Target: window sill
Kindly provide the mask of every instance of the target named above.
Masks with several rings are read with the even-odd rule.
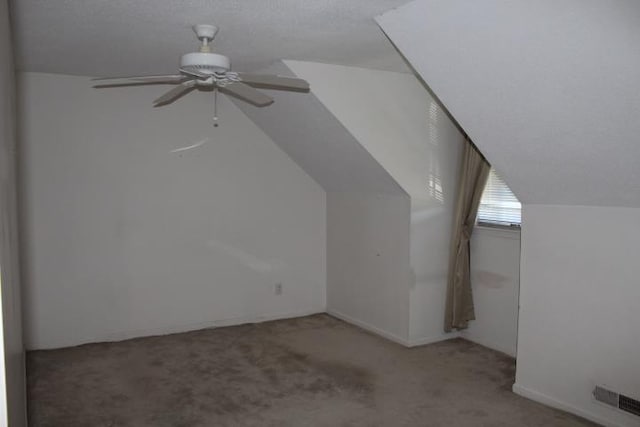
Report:
[[[491,236],[519,240],[520,238],[520,227],[514,227],[494,225],[477,224],[474,228],[474,234]]]

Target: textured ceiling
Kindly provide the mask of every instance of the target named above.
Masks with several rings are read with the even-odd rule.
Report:
[[[377,20],[390,38],[508,183],[523,203],[538,204],[587,205],[640,207],[640,2],[636,0],[618,0],[605,2],[600,0],[482,0],[419,0],[385,14]]]
[[[406,71],[405,65],[373,20],[376,15],[407,2],[403,0],[185,0],[13,0],[11,3],[18,70],[95,76],[106,76],[174,72],[181,55],[197,49],[197,41],[190,27],[197,23],[212,23],[220,27],[213,49],[230,57],[236,71],[250,71],[266,67],[280,59],[308,60],[397,71]]]

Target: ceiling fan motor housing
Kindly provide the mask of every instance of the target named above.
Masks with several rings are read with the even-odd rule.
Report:
[[[224,73],[230,70],[231,66],[229,58],[223,55],[212,53],[194,52],[183,55],[180,62],[180,67],[183,68],[196,70],[207,74],[220,73]]]

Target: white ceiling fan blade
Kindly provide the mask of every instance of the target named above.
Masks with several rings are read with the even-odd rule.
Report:
[[[173,81],[177,83],[185,79],[185,76],[180,74],[176,75],[158,75],[136,76],[108,77],[101,77],[91,79],[97,81],[133,80],[137,82],[160,82]]]
[[[263,93],[248,85],[241,82],[234,82],[219,88],[223,91],[259,107],[270,105],[274,102],[273,98]]]
[[[94,85],[93,84],[93,88],[105,88],[120,87],[139,86],[143,86],[161,84],[179,84],[182,82],[179,80],[158,80],[156,81],[134,81],[112,82]]]
[[[263,74],[243,73],[239,72],[238,74],[242,82],[250,85],[281,90],[306,91],[309,91],[310,87],[308,82],[306,80],[297,78],[287,77],[276,75]]]
[[[189,80],[170,90],[158,98],[153,101],[154,106],[159,106],[167,104],[172,102],[189,92],[195,85],[195,81]]]
[[[187,75],[201,79],[206,79],[210,77],[210,75],[205,73],[203,73],[195,69],[189,68],[190,69],[184,68],[180,68],[179,71]]]

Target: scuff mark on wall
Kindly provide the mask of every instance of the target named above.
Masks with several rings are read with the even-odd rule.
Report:
[[[499,289],[504,287],[509,278],[506,276],[489,271],[482,270],[475,273],[472,278],[473,283],[480,286],[487,288],[495,289]]]

